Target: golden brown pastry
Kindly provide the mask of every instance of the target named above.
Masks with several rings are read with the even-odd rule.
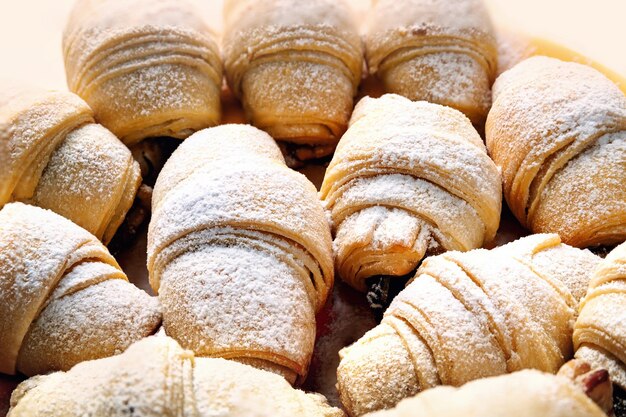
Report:
[[[10,374],[18,372],[29,376],[57,370],[65,370],[82,361],[105,357],[121,353],[132,343],[155,332],[161,321],[160,307],[157,300],[132,285],[113,257],[95,237],[68,220],[50,211],[20,203],[9,203],[0,212],[0,336],[0,372]]]
[[[487,146],[492,157],[502,171],[504,194],[509,206],[520,222],[535,233],[544,232],[558,233],[565,243],[580,247],[623,242],[626,238],[626,97],[617,86],[597,71],[589,67],[545,57],[532,57],[501,75],[494,86],[494,102],[486,124]]]
[[[302,160],[322,157],[331,153],[346,127],[353,105],[353,97],[360,82],[363,62],[361,41],[350,8],[344,0],[313,0],[304,2],[296,0],[226,0],[224,8],[225,30],[223,43],[226,75],[230,87],[241,100],[250,122],[294,150],[296,158]]]
[[[330,212],[333,223],[337,270],[339,275],[354,288],[365,291],[367,278],[378,276],[401,276],[413,272],[427,253],[455,250],[464,251],[477,248],[494,238],[499,223],[501,204],[501,180],[495,164],[487,155],[483,142],[471,123],[462,113],[450,108],[425,102],[414,102],[397,95],[387,94],[378,99],[364,98],[356,106],[348,130],[341,140],[325,175],[320,194]]]
[[[533,370],[523,370],[512,374],[486,378],[468,383],[459,388],[449,387],[438,387],[401,402],[394,409],[368,414],[368,417],[451,417],[455,416],[476,417],[515,417],[519,416],[548,417],[605,417],[606,415],[585,393],[565,378]]]
[[[477,125],[483,123],[491,102],[491,87],[497,71],[497,43],[487,10],[481,0],[376,0],[369,14],[365,38],[367,62],[371,73],[381,79],[387,91],[405,96],[412,100],[423,100],[452,107],[463,112]]]
[[[590,283],[588,291],[580,306],[580,313],[574,328],[574,345],[577,350],[575,356],[596,366],[608,369],[614,382],[626,390],[626,243],[623,243],[612,251],[600,264],[597,268]]]
[[[224,125],[199,132],[188,139],[171,156],[158,179],[153,196],[153,213],[148,236],[148,265],[151,285],[158,293],[164,310],[164,327],[168,334],[199,356],[216,356],[233,359],[281,374],[291,382],[306,376],[315,338],[315,314],[324,304],[333,284],[332,248],[329,226],[313,185],[302,175],[287,168],[278,147],[269,135],[251,126],[243,125]]]
[[[458,386],[475,379],[531,368],[554,373],[572,354],[572,332],[578,301],[583,295],[593,269],[600,259],[589,251],[577,249],[561,243],[557,235],[533,235],[492,250],[479,249],[467,252],[449,252],[425,259],[415,277],[395,299],[387,310],[381,323],[355,343],[340,352],[341,360],[338,370],[338,388],[343,404],[350,415],[357,416],[376,410],[393,407],[402,399],[441,384]]]
[[[173,339],[162,336],[154,336],[135,343],[122,354],[114,357],[81,363],[70,370],[32,378],[19,385],[12,395],[10,417],[29,416],[64,417],[83,416],[116,417],[125,415],[148,417],[173,416],[196,417],[225,416],[236,417],[343,417],[343,412],[328,405],[324,397],[318,394],[308,394],[292,388],[285,380],[275,375],[235,362],[214,358],[195,358],[192,352],[182,349]]]
[[[97,121],[107,127],[128,146],[147,137],[166,136],[183,139],[198,130],[218,124],[220,120],[220,91],[222,84],[222,65],[214,34],[200,17],[200,13],[185,0],[78,0],[66,26],[63,39],[64,58],[69,89],[84,99],[94,110]]]
[[[109,131],[100,125],[94,124],[93,113],[84,101],[72,93],[49,91],[22,86],[6,86],[0,90],[0,153],[4,159],[0,175],[0,207],[11,201],[20,201],[46,208],[68,218],[106,243],[110,241],[132,205],[141,180],[139,166],[133,159],[129,150]]]

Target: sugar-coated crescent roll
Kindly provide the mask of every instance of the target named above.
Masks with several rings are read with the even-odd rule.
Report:
[[[358,341],[340,352],[341,361],[338,370],[338,388],[342,402],[350,415],[357,416],[376,410],[393,407],[402,399],[441,384],[458,386],[475,379],[531,368],[554,373],[572,354],[572,332],[578,301],[583,295],[593,269],[601,259],[589,252],[561,244],[558,235],[547,235],[533,235],[492,250],[479,249],[467,252],[447,252],[441,255],[427,258],[420,267],[415,277],[393,301],[379,325],[367,333]]]
[[[70,90],[82,97],[94,109],[97,121],[105,126],[129,145],[148,137],[166,136],[184,139],[197,130],[218,124],[220,120],[220,93],[222,82],[222,64],[215,36],[200,17],[200,13],[185,0],[78,0],[64,31],[63,46],[67,79]]]
[[[474,417],[520,417],[524,416],[545,417],[605,417],[606,415],[585,393],[566,378],[533,370],[524,370],[507,375],[492,377],[470,382],[459,388],[449,387],[438,387],[419,394],[412,398],[403,400],[393,409],[368,414],[368,417],[451,417],[455,416]]]
[[[111,240],[132,205],[141,180],[139,165],[134,160],[129,150],[109,131],[102,126],[94,123],[93,112],[84,101],[72,93],[49,91],[23,86],[7,87],[0,90],[0,153],[4,162],[0,171],[0,207],[11,201],[21,201],[49,209],[68,218],[106,243]]]
[[[500,76],[494,86],[494,103],[488,117],[486,128],[487,146],[492,157],[502,171],[505,198],[516,217],[532,231],[558,233],[565,243],[580,247],[623,242],[626,238],[626,97],[615,84],[594,69],[580,64],[565,62],[545,57],[534,57],[526,60]]]
[[[413,100],[422,100],[450,106],[463,112],[477,125],[484,121],[491,103],[491,87],[497,71],[497,43],[487,10],[481,0],[376,0],[369,14],[365,38],[366,46],[366,56],[370,71],[383,81],[386,91],[403,95]]]
[[[365,291],[367,279],[374,276],[401,276],[413,272],[427,252],[451,250],[465,251],[480,247],[495,236],[499,224],[501,204],[501,179],[495,164],[488,156],[482,140],[470,122],[462,113],[450,108],[425,102],[414,102],[397,95],[388,94],[376,99],[366,97],[357,104],[348,130],[341,140],[325,175],[320,194],[330,212],[333,223],[338,274],[353,287]]]
[[[0,336],[0,373],[34,375],[56,370],[67,370],[77,363],[121,353],[132,343],[155,332],[161,321],[159,301],[132,285],[109,252],[93,235],[64,218],[50,211],[20,203],[9,203],[0,212]]]
[[[301,160],[321,157],[331,153],[346,127],[353,105],[353,97],[360,82],[363,62],[361,41],[349,5],[343,0],[312,0],[304,2],[296,0],[226,0],[224,9],[225,29],[223,42],[226,74],[229,85],[242,102],[248,118],[255,126],[266,131],[277,140],[291,145],[295,157]]]
[[[308,394],[293,388],[283,379],[276,375],[234,362],[216,358],[195,358],[192,352],[182,349],[173,339],[163,336],[154,336],[136,342],[121,355],[82,363],[67,371],[32,378],[19,385],[12,395],[9,416],[14,417],[35,417],[42,416],[67,417],[84,416],[115,417],[129,415],[147,417],[174,416],[197,417],[221,416],[244,417],[343,417],[343,412],[328,405],[325,398],[318,394]]]
[[[588,291],[580,306],[580,313],[574,328],[574,345],[577,350],[575,356],[596,366],[608,369],[614,382],[626,390],[626,243],[623,243],[612,251],[598,266],[590,283]]]
[[[148,264],[151,286],[158,292],[164,311],[164,326],[168,334],[200,356],[216,356],[233,359],[279,373],[292,382],[306,376],[315,338],[315,314],[324,304],[333,283],[332,245],[329,226],[314,186],[302,175],[287,168],[279,149],[269,135],[251,126],[243,125],[225,125],[196,133],[181,145],[168,160],[156,184],[153,197],[153,213],[148,236]]]

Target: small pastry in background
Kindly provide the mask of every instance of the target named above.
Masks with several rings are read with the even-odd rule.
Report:
[[[129,146],[145,138],[165,136],[183,139],[198,130],[219,124],[220,118],[220,92],[222,84],[222,63],[215,35],[201,18],[201,14],[186,0],[77,0],[64,32],[63,45],[67,80],[70,90],[82,97],[94,110],[97,121],[109,129]]]
[[[504,195],[512,212],[523,225],[535,233],[558,233],[565,243],[579,247],[616,244],[626,240],[626,97],[616,85],[596,70],[587,66],[545,57],[532,57],[522,62],[499,77],[494,86],[494,102],[486,123],[486,142],[490,155],[502,172]]]
[[[0,336],[0,372],[10,374],[20,373],[30,376],[57,370],[67,370],[79,362],[119,354],[136,341],[154,333],[160,325],[161,315],[158,300],[132,285],[109,252],[93,235],[64,218],[50,211],[20,203],[9,203],[0,212]]]
[[[360,82],[363,64],[362,45],[350,7],[344,0],[312,0],[304,2],[296,0],[226,0],[224,8],[225,29],[223,42],[226,77],[231,88],[241,101],[250,123],[267,132],[275,139],[281,142],[285,152],[298,161],[318,158],[331,154],[346,128],[353,106],[353,100]]]
[[[371,73],[381,79],[387,92],[399,94],[414,100],[421,100],[449,106],[461,111],[477,126],[483,123],[491,103],[491,86],[495,78],[497,69],[497,42],[487,10],[482,0],[376,0],[368,16],[365,38],[367,62]]]

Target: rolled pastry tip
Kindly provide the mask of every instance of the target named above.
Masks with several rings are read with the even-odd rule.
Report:
[[[134,343],[123,354],[113,357],[84,362],[67,371],[32,378],[19,385],[12,395],[10,413],[12,417],[26,416],[31,417],[58,415],[76,416],[89,414],[104,417],[115,417],[123,415],[140,415],[146,417],[169,415],[198,417],[202,416],[225,415],[236,417],[289,417],[293,416],[316,417],[341,417],[345,414],[340,410],[330,406],[320,394],[308,394],[293,388],[280,377],[239,363],[215,358],[195,358],[192,352],[181,348],[175,340],[165,336],[153,336]]]
[[[131,207],[141,180],[140,171],[129,150],[108,130],[102,126],[94,123],[93,112],[83,100],[72,93],[43,90],[26,86],[8,87],[0,92],[0,151],[5,163],[0,173],[0,207],[11,201],[19,201],[49,209],[73,221],[106,243],[110,241]]]
[[[368,15],[365,37],[366,57],[370,72],[381,79],[387,92],[403,95],[412,100],[423,100],[452,107],[462,112],[476,125],[483,124],[491,103],[491,85],[495,79],[497,68],[497,42],[487,10],[482,0],[464,0],[452,2],[445,0],[376,0]]]
[[[561,243],[558,235],[533,235],[492,250],[478,249],[467,252],[449,252],[425,259],[411,282],[393,301],[379,324],[354,344],[340,351],[341,360],[338,369],[338,389],[342,403],[350,415],[358,416],[381,409],[392,408],[402,399],[439,385],[459,386],[473,380],[531,368],[554,373],[572,356],[572,331],[579,300],[600,258],[588,251],[574,248]]]
[[[576,349],[575,356],[588,362],[597,367],[602,367],[608,369],[613,382],[622,388],[626,389],[626,262],[626,242],[615,248],[598,266],[595,271],[586,296],[580,306],[580,314],[574,326],[574,345]]]
[[[567,378],[533,370],[523,370],[512,374],[487,378],[468,383],[458,388],[450,387],[438,387],[401,402],[393,409],[367,414],[368,417],[433,417],[463,415],[469,417],[481,417],[485,416],[500,417],[534,416],[539,417],[601,417],[606,416],[605,412]]]
[[[425,255],[450,250],[466,251],[477,248],[494,238],[499,224],[501,205],[501,178],[480,137],[468,119],[461,113],[451,108],[425,102],[413,102],[399,95],[387,94],[378,99],[364,98],[357,105],[351,119],[349,129],[341,139],[323,180],[320,195],[332,219],[337,270],[342,279],[358,290],[365,291],[368,278],[382,275],[396,277],[413,273]]]
[[[222,65],[215,35],[201,18],[201,14],[186,0],[77,0],[64,31],[63,48],[68,86],[94,109],[96,120],[109,129],[128,146],[148,137],[166,136],[183,139],[198,130],[218,124],[221,116],[220,95],[222,83]]]
[[[155,332],[161,321],[160,307],[157,299],[148,295],[128,282],[127,277],[105,247],[92,235],[68,220],[48,210],[20,203],[9,203],[0,212],[0,335],[0,372],[8,374],[22,373],[28,376],[59,370],[67,370],[79,362],[120,354],[134,342]]]
[[[227,0],[224,7],[225,30],[223,42],[226,77],[231,88],[240,99],[250,123],[263,130],[279,141],[299,160],[318,158],[331,154],[337,142],[345,130],[353,107],[353,99],[361,79],[363,56],[361,41],[350,7],[344,0],[281,1]]]
[[[583,65],[545,57],[531,57],[500,76],[494,86],[494,103],[487,120],[486,129],[487,146],[490,154],[502,172],[504,195],[512,211],[521,223],[535,233],[558,233],[565,243],[579,247],[616,244],[626,240],[626,97],[615,84],[593,68]]]
[[[168,334],[199,356],[215,356],[232,359],[280,374],[291,382],[302,381],[307,373],[315,338],[315,314],[324,304],[333,284],[332,244],[328,223],[314,187],[303,175],[287,168],[278,147],[269,135],[251,126],[241,125],[224,125],[199,132],[188,139],[171,156],[158,179],[153,196],[153,214],[148,233],[148,267],[152,288],[158,292],[164,311],[164,326]]]

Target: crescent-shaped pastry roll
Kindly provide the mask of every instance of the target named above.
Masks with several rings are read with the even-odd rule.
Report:
[[[580,313],[574,328],[574,343],[576,350],[575,356],[596,366],[608,369],[614,382],[626,390],[626,242],[611,251],[597,268],[591,281],[588,292],[580,306]]]
[[[381,79],[387,91],[405,96],[412,100],[423,100],[452,107],[463,112],[478,126],[484,121],[491,103],[491,87],[497,71],[497,43],[487,10],[481,0],[376,0],[369,14],[365,38],[367,62],[371,73]]]
[[[197,417],[220,416],[243,417],[342,417],[345,413],[328,405],[325,398],[318,394],[308,394],[293,388],[283,379],[276,375],[231,361],[215,358],[194,358],[193,353],[182,349],[173,339],[162,336],[153,336],[132,344],[122,355],[82,363],[67,371],[32,378],[19,385],[12,395],[9,416],[14,417],[69,417],[90,415],[102,417],[135,416],[149,417],[174,416]]]
[[[532,231],[558,233],[566,244],[581,247],[603,244],[614,244],[626,240],[626,97],[615,84],[594,69],[580,64],[564,62],[546,57],[534,57],[526,60],[500,76],[494,86],[494,103],[488,117],[486,128],[487,146],[492,157],[502,171],[504,194],[509,206],[519,221]]]
[[[105,243],[109,242],[121,224],[132,205],[141,180],[139,165],[133,159],[130,151],[109,131],[100,125],[94,124],[92,111],[82,99],[72,93],[48,91],[20,86],[0,89],[0,123],[4,126],[0,131],[0,153],[6,161],[0,172],[0,207],[11,201],[20,201],[49,209],[69,219],[93,234]]]
[[[0,373],[34,375],[56,370],[67,370],[79,362],[119,354],[134,342],[153,333],[161,323],[160,307],[157,300],[129,283],[127,278],[107,249],[92,235],[66,219],[50,211],[20,203],[9,203],[0,212],[0,336]]]
[[[69,89],[82,97],[93,108],[97,120],[129,145],[148,137],[165,136],[183,139],[198,130],[218,124],[220,120],[220,92],[222,84],[222,64],[215,36],[200,17],[200,13],[184,0],[78,0],[66,26],[63,38],[63,46],[67,79]]]
[[[277,140],[289,144],[295,158],[302,160],[322,157],[331,153],[346,127],[353,105],[353,98],[360,83],[363,63],[361,40],[348,4],[343,0],[312,0],[303,2],[296,0],[226,0],[224,8],[225,30],[223,43],[226,75],[230,87],[241,100],[249,121],[257,127],[266,131]]]
[[[279,373],[292,382],[306,375],[315,340],[315,313],[322,307],[333,284],[332,243],[328,223],[314,187],[304,176],[287,168],[279,149],[269,135],[253,127],[244,125],[225,125],[199,132],[183,143],[168,160],[156,184],[153,197],[153,214],[148,233],[148,264],[151,286],[158,292],[164,311],[164,326],[168,334],[200,356],[216,356],[233,359]]]
[[[486,378],[468,383],[459,388],[449,387],[438,387],[401,402],[394,409],[368,414],[368,417],[451,417],[455,416],[474,417],[520,417],[524,416],[545,417],[605,417],[606,415],[585,393],[566,378],[533,370],[525,370],[506,375]]]
[[[402,276],[414,271],[426,253],[447,250],[466,251],[480,247],[495,236],[499,224],[501,205],[501,180],[495,164],[488,156],[482,140],[468,119],[461,113],[451,108],[424,102],[414,102],[397,95],[388,94],[376,99],[366,97],[357,104],[348,130],[341,140],[325,175],[320,194],[330,212],[334,228],[337,270],[342,279],[355,288],[364,291],[367,279],[374,276]]]
[[[420,267],[415,277],[395,299],[385,313],[382,322],[355,343],[340,352],[341,361],[338,370],[338,388],[342,402],[350,415],[357,416],[376,410],[393,407],[402,399],[441,384],[458,386],[475,379],[531,368],[554,373],[572,354],[572,332],[578,301],[589,281],[591,272],[601,259],[586,250],[576,249],[561,243],[558,235],[533,235],[492,250],[479,249],[467,252],[447,252],[441,255],[427,258]]]

